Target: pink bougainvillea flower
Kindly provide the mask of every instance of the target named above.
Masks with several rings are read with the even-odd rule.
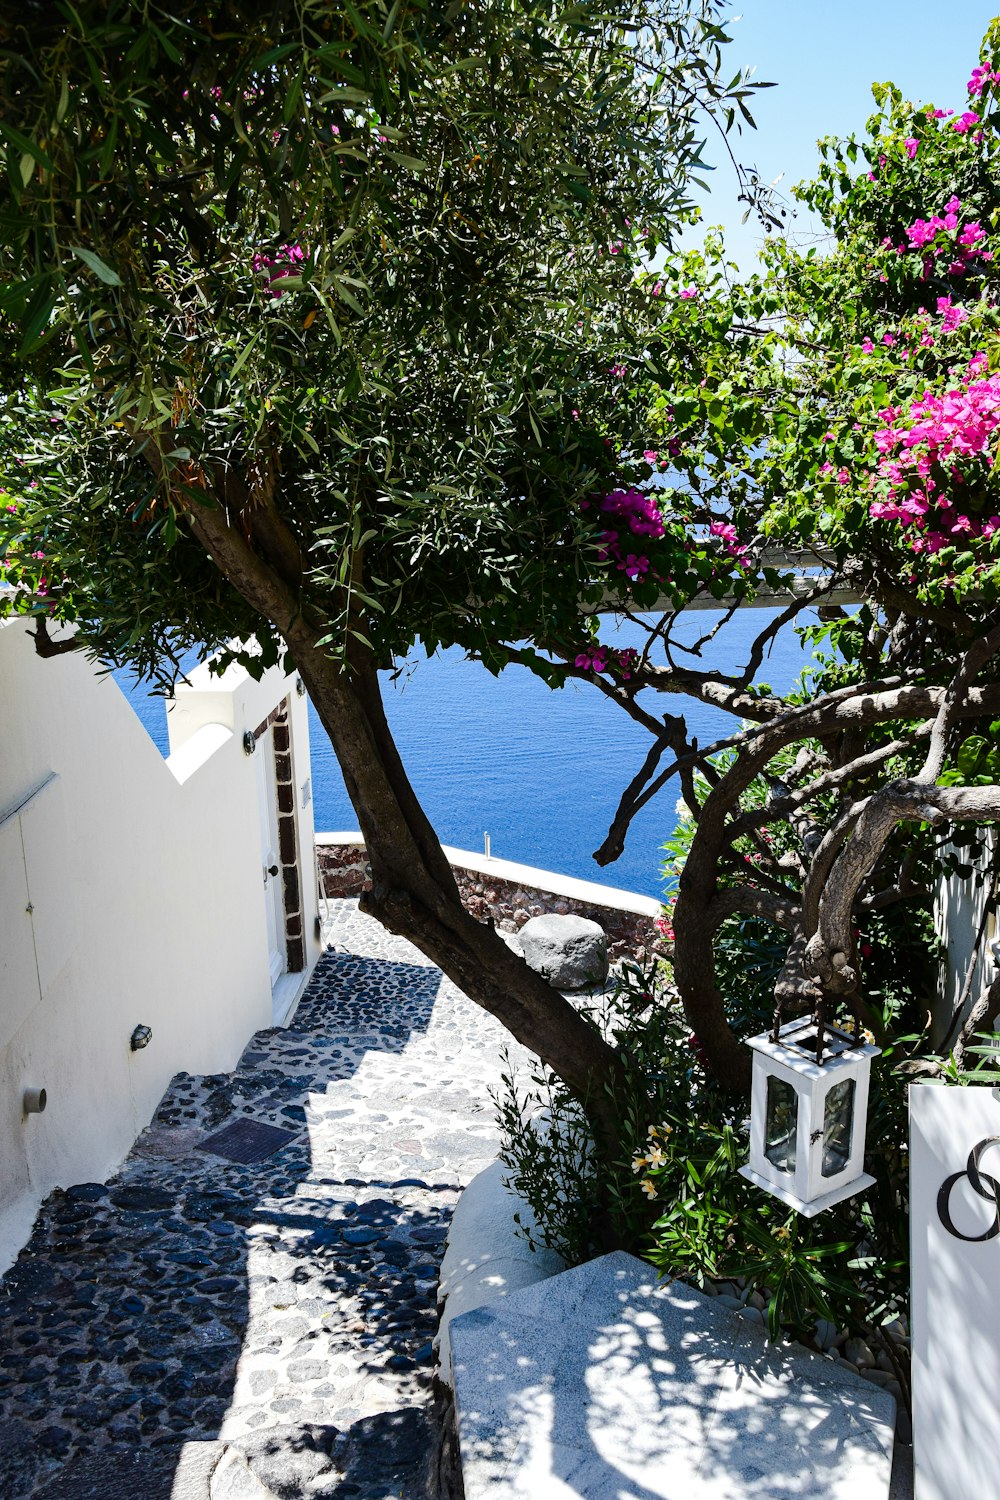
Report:
[[[278,299],[284,295],[284,289],[274,287],[275,283],[284,278],[297,274],[297,267],[305,261],[305,250],[297,243],[279,246],[273,256],[258,253],[253,256],[252,266],[255,273],[267,276],[265,289],[272,298]]]
[[[875,347],[870,338],[865,337],[862,342],[861,346],[862,352],[869,353],[873,352]]]
[[[937,310],[942,316],[942,331],[947,333],[953,331],[969,319],[969,314],[964,308],[954,305],[951,296],[937,298]]]
[[[679,296],[681,300],[690,300],[698,297],[698,289],[694,286],[689,286],[680,289]]]
[[[969,223],[958,235],[958,243],[968,249],[972,249],[985,238],[985,232],[978,221]]]
[[[644,461],[650,464],[656,464],[658,461],[658,451],[648,449],[643,451],[643,457]]]
[[[974,69],[967,85],[967,90],[970,97],[979,97],[987,86],[992,82],[1000,81],[1000,72],[992,71],[988,64],[983,64]]]
[[[911,160],[915,158],[920,143],[918,138],[909,137],[904,140],[903,144],[907,155]]]
[[[951,128],[959,134],[966,134],[972,127],[980,122],[980,115],[973,111],[967,111],[952,121]]]
[[[920,248],[934,240],[939,230],[945,227],[942,219],[934,215],[930,220],[918,219],[905,231],[912,249]]]
[[[717,536],[726,541],[733,542],[737,540],[738,533],[732,524],[717,520],[712,522],[709,529],[711,535]]]

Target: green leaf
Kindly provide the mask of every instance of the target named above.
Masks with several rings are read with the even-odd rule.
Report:
[[[71,244],[68,248],[97,276],[100,281],[109,286],[121,286],[122,282],[117,274],[94,252],[84,247]]]

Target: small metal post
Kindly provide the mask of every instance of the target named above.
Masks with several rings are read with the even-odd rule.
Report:
[[[487,859],[491,858],[491,841],[489,832],[484,832],[484,852]]]

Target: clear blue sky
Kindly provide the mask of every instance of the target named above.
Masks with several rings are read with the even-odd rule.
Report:
[[[775,82],[778,87],[762,92],[750,106],[759,128],[732,138],[737,159],[756,165],[767,183],[784,171],[779,192],[814,174],[817,158],[815,143],[823,135],[861,134],[872,109],[871,82],[893,80],[911,99],[959,109],[965,106],[967,78],[978,61],[979,44],[990,20],[1000,12],[1000,0],[758,0],[736,0],[731,13],[743,17],[729,28],[733,41],[727,52],[733,74],[739,66],[756,66],[756,78]],[[703,204],[705,224],[725,224],[729,249],[745,268],[752,263],[761,231],[754,221],[741,227],[733,174],[724,164],[720,148],[710,141],[707,155],[719,168],[710,178],[713,191]],[[806,232],[810,225],[800,217],[799,231]]]

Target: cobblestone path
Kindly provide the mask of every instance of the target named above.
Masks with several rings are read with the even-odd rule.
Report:
[[[50,1196],[18,1261],[0,1285],[0,1497],[11,1500],[375,1500],[423,1495],[435,1437],[430,1416],[437,1271],[451,1213],[461,1187],[496,1155],[496,1134],[489,1089],[497,1080],[506,1034],[411,948],[356,912],[354,902],[334,902],[328,937],[333,946],[320,963],[290,1027],[266,1030],[253,1037],[232,1075],[177,1076],[120,1172],[107,1185],[85,1184]],[[212,1133],[244,1116],[293,1131],[295,1138],[264,1161],[241,1165],[197,1148]]]

